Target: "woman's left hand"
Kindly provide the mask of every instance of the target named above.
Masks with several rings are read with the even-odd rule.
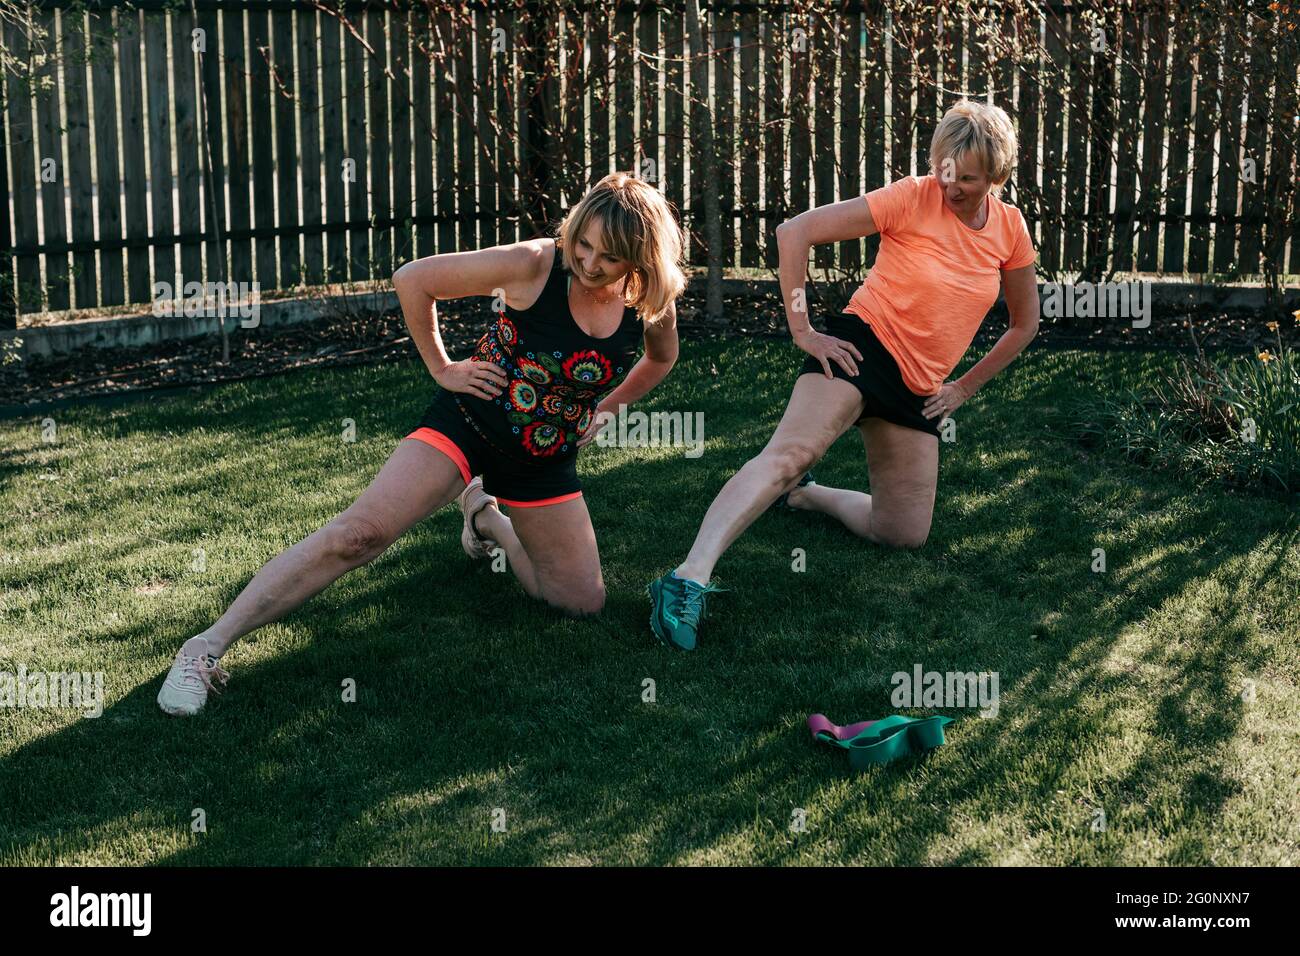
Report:
[[[972,396],[958,381],[944,383],[939,392],[929,398],[923,407],[922,413],[926,418],[945,417],[950,415]]]
[[[576,448],[581,448],[593,440],[606,423],[600,420],[600,415],[605,412],[610,411],[600,404],[593,413],[591,422],[589,424],[587,429],[579,438],[576,443]],[[611,419],[615,413],[609,412]]]

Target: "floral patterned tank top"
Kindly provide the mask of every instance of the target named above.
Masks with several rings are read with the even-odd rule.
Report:
[[[453,393],[467,420],[488,443],[516,460],[539,463],[577,455],[576,441],[591,422],[600,400],[624,379],[636,359],[643,332],[638,311],[625,307],[621,324],[612,335],[601,339],[588,335],[577,324],[568,305],[569,274],[564,268],[560,248],[555,246],[553,264],[546,283],[534,305],[518,311],[507,306],[477,344],[472,360],[493,362],[503,368],[509,381],[503,393],[490,401],[468,393]]]

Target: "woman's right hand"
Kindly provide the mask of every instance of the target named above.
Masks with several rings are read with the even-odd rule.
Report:
[[[827,378],[834,378],[828,361],[832,359],[852,377],[857,377],[858,370],[854,359],[861,361],[862,357],[857,347],[850,342],[817,331],[811,328],[794,339],[796,345],[819,361]]]
[[[509,382],[503,369],[497,364],[471,359],[450,363],[434,375],[434,379],[441,387],[453,392],[467,393],[488,400],[500,395]]]

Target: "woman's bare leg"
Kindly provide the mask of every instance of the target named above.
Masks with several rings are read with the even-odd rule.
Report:
[[[595,614],[603,608],[606,596],[596,538],[584,497],[580,496],[563,502],[535,507],[513,507],[512,514],[514,527],[529,559],[538,593],[533,595],[566,613],[577,616]]]
[[[494,504],[489,503],[475,514],[474,526],[482,536],[496,542],[503,549],[509,566],[528,595],[535,598],[542,598],[542,593],[532,561],[516,533],[510,517],[505,514]]]
[[[781,493],[790,489],[824,454],[831,444],[861,415],[864,401],[856,387],[842,379],[828,379],[818,372],[799,375],[779,426],[761,453],[744,465],[723,487],[708,510],[687,559],[674,570],[679,577],[707,583],[720,556]]]
[[[856,534],[887,546],[907,548],[919,547],[928,537],[937,487],[938,441],[933,435],[875,418],[867,418],[859,427],[867,454],[872,494],[813,484],[791,490],[787,499],[792,507],[825,513],[837,518]]]
[[[262,567],[220,618],[203,633],[213,656],[220,656],[235,640],[295,609],[345,573],[379,556],[389,545],[415,523],[456,498],[465,485],[457,466],[442,452],[422,442],[403,439],[359,499],[328,524],[275,557]]]
[[[826,514],[838,519],[855,534],[864,537],[870,537],[872,499],[870,494],[814,483],[793,489],[788,493],[787,502],[792,507]]]

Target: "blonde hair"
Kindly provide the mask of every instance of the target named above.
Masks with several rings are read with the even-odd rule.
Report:
[[[687,280],[681,267],[685,239],[671,205],[657,188],[627,172],[614,172],[601,179],[569,211],[558,227],[556,240],[566,268],[576,273],[576,265],[569,240],[583,236],[594,217],[601,220],[601,244],[608,253],[632,265],[626,284],[628,305],[637,309],[644,321],[653,324],[660,320],[669,306],[685,289]]]
[[[958,163],[969,151],[979,157],[986,173],[993,184],[992,191],[997,195],[1013,173],[1018,153],[1017,135],[1008,115],[1002,108],[971,100],[960,100],[946,111],[932,137],[930,152],[931,171],[936,171],[947,157]]]

